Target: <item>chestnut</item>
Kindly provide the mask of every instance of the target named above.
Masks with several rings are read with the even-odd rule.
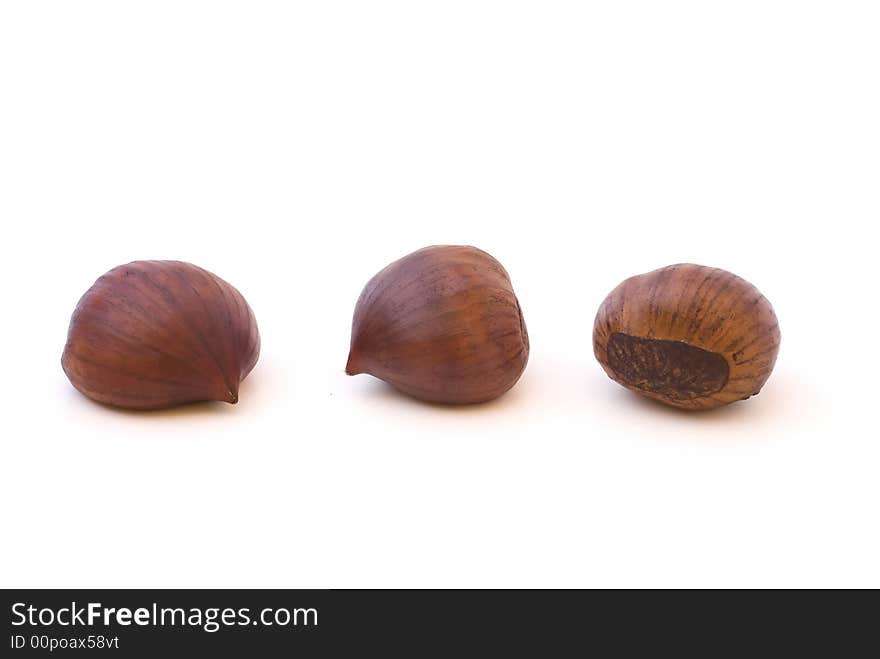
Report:
[[[780,344],[780,329],[771,303],[751,284],[726,270],[691,264],[677,264],[626,279],[606,297],[595,318],[593,337],[594,354],[609,377],[634,392],[669,405],[686,410],[711,409],[758,394],[773,370]]]
[[[521,309],[507,272],[498,261],[484,251],[468,246],[431,246],[417,251],[390,264],[367,283],[357,302],[353,317],[350,349],[346,370],[349,375],[368,373],[389,383],[404,393],[424,401],[451,404],[465,404],[489,401],[507,392],[519,380],[528,360],[529,340]]]
[[[73,313],[62,358],[62,367],[75,388],[93,400],[117,407],[142,410],[161,409],[194,402],[214,400],[237,403],[240,383],[254,367],[259,357],[260,338],[253,312],[240,293],[221,278],[192,264],[176,261],[136,261],[113,269],[101,277],[82,297]]]

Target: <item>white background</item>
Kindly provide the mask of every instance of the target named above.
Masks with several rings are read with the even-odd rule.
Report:
[[[875,222],[880,218],[880,12],[875,2],[215,2],[4,2],[0,11],[0,192],[3,367],[0,584],[9,587],[880,586],[877,294]],[[160,413],[119,412],[93,404],[70,387],[59,365],[69,317],[78,299],[97,277],[117,264],[144,258],[180,258],[212,270],[242,290],[256,312],[264,340],[261,361],[242,387],[239,405],[209,404]],[[531,362],[516,389],[493,404],[445,409],[406,399],[370,376],[344,376],[352,309],[363,284],[387,263],[426,244],[473,243],[497,257],[511,273],[532,338]],[[783,334],[778,366],[760,397],[710,413],[686,414],[643,401],[608,380],[592,356],[591,323],[602,298],[626,276],[684,260],[727,268],[756,284],[775,305]]]

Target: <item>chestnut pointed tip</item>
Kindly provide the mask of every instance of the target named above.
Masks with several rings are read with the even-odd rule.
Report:
[[[355,356],[353,352],[350,352],[345,368],[345,373],[350,376],[354,376],[363,372],[357,365]]]
[[[217,399],[230,404],[237,404],[239,400],[238,384],[227,383],[218,393],[221,392]]]

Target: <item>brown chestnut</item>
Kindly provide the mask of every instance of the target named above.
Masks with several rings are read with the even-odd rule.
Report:
[[[767,299],[750,283],[727,271],[693,264],[677,264],[626,279],[606,297],[595,318],[593,337],[594,354],[609,377],[634,392],[681,409],[694,410],[714,408],[758,394],[774,367],[780,344],[780,330],[773,308]]]
[[[240,383],[254,367],[259,357],[260,338],[253,312],[240,293],[221,278],[192,264],[176,261],[137,261],[113,269],[98,279],[80,300],[72,316],[62,359],[63,368],[74,387],[88,397],[99,402],[124,408],[147,410],[166,408],[193,402],[214,400],[237,403]]]
[[[501,264],[486,252],[467,246],[433,246],[416,251],[387,266],[367,283],[357,302],[353,318],[351,344],[346,370],[349,375],[368,373],[389,383],[404,393],[425,401],[453,404],[479,403],[493,399],[508,391],[519,379],[528,361],[529,341],[521,310],[508,274]]]

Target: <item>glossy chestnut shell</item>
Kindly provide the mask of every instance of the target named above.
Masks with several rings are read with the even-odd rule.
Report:
[[[80,300],[72,316],[62,359],[63,368],[74,387],[93,400],[122,408],[150,410],[209,400],[237,403],[240,383],[254,367],[259,357],[260,339],[255,318],[250,306],[236,289],[217,276],[192,264],[176,261],[137,261],[113,269],[98,279]]]
[[[529,341],[522,313],[508,274],[498,261],[484,251],[468,246],[432,246],[417,251],[389,265],[368,282],[357,303],[353,319],[350,351],[346,370],[348,374],[368,373],[388,382],[404,393],[425,401],[452,404],[478,403],[496,398],[510,389],[520,377],[528,361]]]
[[[710,409],[756,395],[768,379],[776,361],[780,343],[780,330],[773,308],[767,299],[750,283],[728,271],[694,264],[677,264],[627,279],[608,295],[597,313],[593,334],[594,354],[609,377],[634,392],[678,408],[690,410]]]

